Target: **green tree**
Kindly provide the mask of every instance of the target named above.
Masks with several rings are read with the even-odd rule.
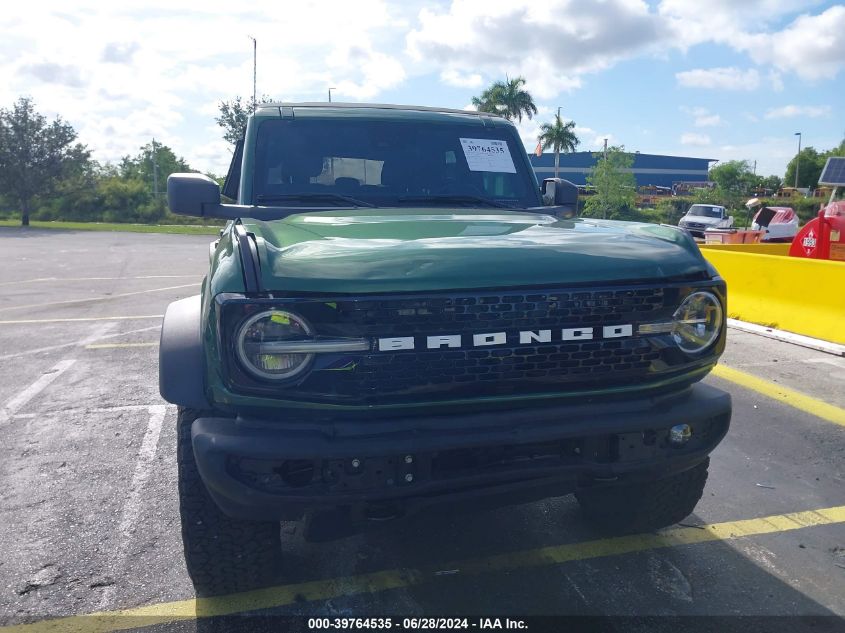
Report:
[[[804,188],[815,189],[817,185],[822,170],[826,161],[826,154],[821,154],[811,146],[801,149],[800,156],[796,155],[788,164],[783,181],[785,186],[791,187],[795,185],[795,179],[796,167],[800,159],[800,165],[798,171],[798,188]]]
[[[713,167],[709,173],[709,179],[716,184],[718,188],[727,193],[744,195],[755,186],[758,180],[754,174],[747,160],[734,160],[722,163]]]
[[[166,191],[166,180],[170,174],[194,171],[185,159],[176,155],[171,148],[154,140],[141,147],[139,154],[133,157],[127,156],[123,157],[119,166],[119,172],[122,178],[137,180],[146,183],[151,192],[162,193]]]
[[[0,108],[0,192],[20,205],[22,226],[28,226],[31,212],[37,199],[49,197],[69,174],[90,160],[90,154],[83,144],[73,144],[78,136],[72,126],[64,122],[58,117],[50,123],[46,117],[36,112],[34,102],[29,97],[21,97],[10,110]]]
[[[39,206],[38,210],[33,214],[35,218],[43,220],[62,219],[84,221],[98,219],[99,208],[96,195],[100,169],[98,162],[87,159],[87,150],[80,150],[78,146],[71,150],[71,160],[63,177],[57,184],[49,200],[45,200]],[[84,151],[85,155],[80,155],[78,151]]]
[[[215,121],[223,130],[223,139],[234,146],[244,135],[248,118],[259,104],[268,103],[273,101],[268,95],[262,95],[255,103],[251,97],[245,100],[239,96],[230,101],[222,101],[217,105],[221,116],[215,117]]]
[[[99,205],[103,213],[103,219],[110,221],[148,221],[158,219],[163,213],[163,207],[159,210],[157,202],[153,198],[149,185],[144,181],[137,178],[111,175],[102,178],[98,183],[97,190]]]
[[[779,176],[775,175],[771,175],[761,179],[760,180],[758,185],[773,192],[775,192],[783,185],[783,181]]]
[[[479,97],[473,97],[472,102],[479,111],[492,113],[500,115],[509,120],[516,119],[521,122],[524,115],[530,120],[537,112],[537,108],[530,93],[524,89],[526,82],[525,77],[519,77],[512,79],[506,77],[505,82],[497,81],[483,91]]]
[[[538,137],[538,141],[543,149],[553,148],[555,156],[555,178],[559,178],[559,166],[560,152],[573,152],[579,143],[579,140],[574,132],[575,121],[562,122],[559,112],[555,117],[554,123],[545,123],[540,126],[540,133]]]
[[[633,155],[624,151],[624,146],[614,146],[608,148],[606,155],[601,152],[593,154],[597,161],[595,166],[591,169],[586,178],[587,184],[595,188],[596,193],[588,197],[584,206],[584,215],[588,217],[598,217],[616,219],[624,219],[626,212],[634,207],[636,203],[636,182],[631,169],[634,159]]]

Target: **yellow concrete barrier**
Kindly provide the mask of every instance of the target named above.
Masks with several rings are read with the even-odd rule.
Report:
[[[783,256],[787,256],[789,251],[790,243],[762,243],[760,244],[711,244],[707,245],[703,244],[699,245],[703,249],[711,249],[762,254]]]
[[[760,246],[771,247],[784,245],[757,245],[757,252],[749,251],[748,246],[743,249],[707,246],[701,248],[702,253],[716,268],[728,284],[728,312],[730,317],[845,345],[845,262],[786,257],[769,254],[758,254]]]

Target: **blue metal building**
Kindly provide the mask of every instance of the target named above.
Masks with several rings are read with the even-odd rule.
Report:
[[[677,181],[693,182],[707,181],[709,164],[717,159],[670,156],[635,153],[633,166],[630,170],[634,175],[638,186],[651,185],[669,187]],[[577,185],[586,185],[586,176],[602,153],[584,152],[573,153],[561,153],[559,174],[561,178],[568,180]],[[545,178],[554,177],[554,152],[546,152],[540,157],[530,153],[529,157],[539,182]]]

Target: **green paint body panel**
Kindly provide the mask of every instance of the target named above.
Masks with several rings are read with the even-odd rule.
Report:
[[[324,212],[295,216],[279,222],[244,221],[258,239],[262,265],[262,285],[269,290],[335,293],[409,292],[501,287],[558,286],[679,278],[689,278],[707,269],[697,246],[684,233],[668,227],[589,220],[561,221],[544,214],[490,210],[407,209],[403,208]]]
[[[261,290],[277,295],[302,293],[364,295],[369,294],[472,289],[586,286],[602,284],[707,278],[715,275],[689,234],[673,227],[586,219],[560,220],[541,211],[525,212],[491,208],[463,208],[459,207],[320,209],[269,222],[254,218],[243,218],[247,230],[255,235],[261,264]],[[207,369],[207,391],[212,403],[223,408],[310,408],[336,412],[359,410],[363,407],[314,405],[242,395],[228,391],[222,375],[222,350],[218,349],[216,295],[245,292],[240,251],[230,222],[212,255],[208,279],[203,288],[203,332]],[[515,129],[503,119],[467,113],[416,109],[333,107],[292,107],[295,117],[340,118],[397,118],[449,123],[456,119]],[[524,402],[526,407],[561,398],[592,397],[632,392],[637,388],[625,387],[576,392],[505,396],[458,402],[437,402],[436,409],[496,406]],[[251,204],[255,141],[263,121],[281,117],[280,107],[264,107],[251,117],[247,127],[238,202]],[[407,411],[432,409],[430,402],[385,406]],[[701,379],[712,363],[685,377],[687,383]],[[522,168],[530,169],[526,156]]]

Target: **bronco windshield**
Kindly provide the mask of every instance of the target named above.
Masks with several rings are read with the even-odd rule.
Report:
[[[340,206],[358,203],[362,206],[490,206],[520,208],[535,207],[541,204],[535,178],[528,167],[522,143],[509,127],[485,127],[475,122],[366,121],[356,118],[335,120],[272,120],[263,122],[257,136],[254,177],[254,203],[277,206]]]

